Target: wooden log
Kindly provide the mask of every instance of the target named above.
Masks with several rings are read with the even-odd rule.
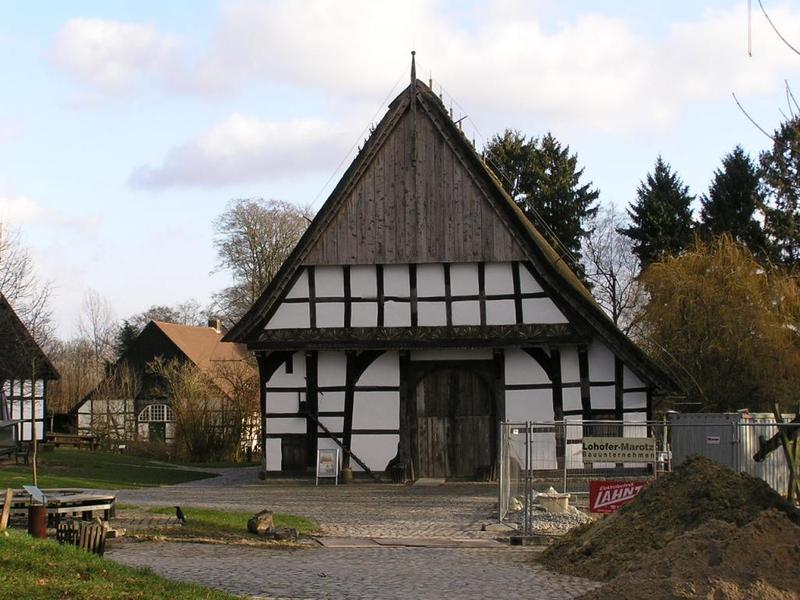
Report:
[[[782,446],[782,434],[779,427],[779,431],[769,439],[764,438],[763,436],[759,437],[759,450],[753,456],[754,462],[762,462],[772,452]],[[800,432],[800,427],[795,427],[785,435],[790,441],[795,440]],[[799,412],[790,423],[800,423],[800,414]]]

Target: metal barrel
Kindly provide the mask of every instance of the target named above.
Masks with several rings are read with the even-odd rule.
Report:
[[[47,507],[43,505],[30,505],[28,511],[28,533],[35,538],[46,539],[47,535]]]

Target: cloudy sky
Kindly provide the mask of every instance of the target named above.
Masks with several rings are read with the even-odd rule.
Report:
[[[754,156],[770,142],[742,116],[730,96],[733,91],[762,125],[774,129],[786,108],[784,80],[800,86],[800,57],[778,40],[753,2],[753,57],[747,57],[747,0],[554,1],[489,0],[482,2],[311,0],[72,1],[64,2],[0,0],[0,221],[18,228],[33,251],[41,276],[55,282],[57,330],[63,336],[73,335],[83,296],[90,287],[108,298],[120,318],[148,307],[196,298],[203,304],[228,278],[215,270],[212,221],[232,198],[269,197],[319,207],[370,124],[382,115],[387,96],[398,92],[408,79],[409,51],[416,48],[419,77],[433,80],[458,115],[468,114],[467,133],[478,142],[507,126],[538,135],[549,130],[578,153],[587,177],[600,188],[602,201],[625,206],[660,152],[697,194],[704,192],[721,157],[739,142]],[[800,45],[800,1],[763,1],[784,36]]]

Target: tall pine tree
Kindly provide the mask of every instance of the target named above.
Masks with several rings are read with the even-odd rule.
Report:
[[[689,193],[688,188],[666,162],[659,155],[653,172],[648,174],[637,190],[637,199],[627,210],[632,225],[619,231],[631,238],[634,243],[633,251],[639,259],[643,269],[669,255],[677,254],[691,243],[693,235],[692,230],[692,213],[690,205],[694,198]]]
[[[578,168],[577,154],[570,154],[569,146],[562,146],[550,132],[541,138],[528,138],[515,130],[506,130],[503,134],[495,135],[485,148],[488,161],[507,191],[538,230],[544,235],[559,254],[572,259],[573,266],[580,276],[584,276],[583,267],[580,262],[582,240],[588,233],[585,225],[597,212],[596,201],[600,193],[588,182],[582,183],[584,168]]]
[[[735,240],[745,245],[755,254],[763,253],[765,249],[765,237],[760,223],[755,217],[757,212],[763,205],[761,190],[757,168],[750,158],[740,146],[736,146],[733,151],[723,158],[722,168],[715,171],[708,195],[701,198],[701,222],[698,228],[704,237],[713,238],[726,232]]]
[[[773,136],[773,147],[760,155],[761,175],[768,204],[765,210],[765,223],[764,230],[767,235],[772,258],[789,266],[797,266],[800,262],[800,117],[793,117],[782,124]]]

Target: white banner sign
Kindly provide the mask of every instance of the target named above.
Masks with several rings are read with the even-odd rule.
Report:
[[[618,463],[629,462],[655,462],[655,450],[656,446],[654,438],[592,437],[584,437],[583,442],[583,463],[604,462]]]

